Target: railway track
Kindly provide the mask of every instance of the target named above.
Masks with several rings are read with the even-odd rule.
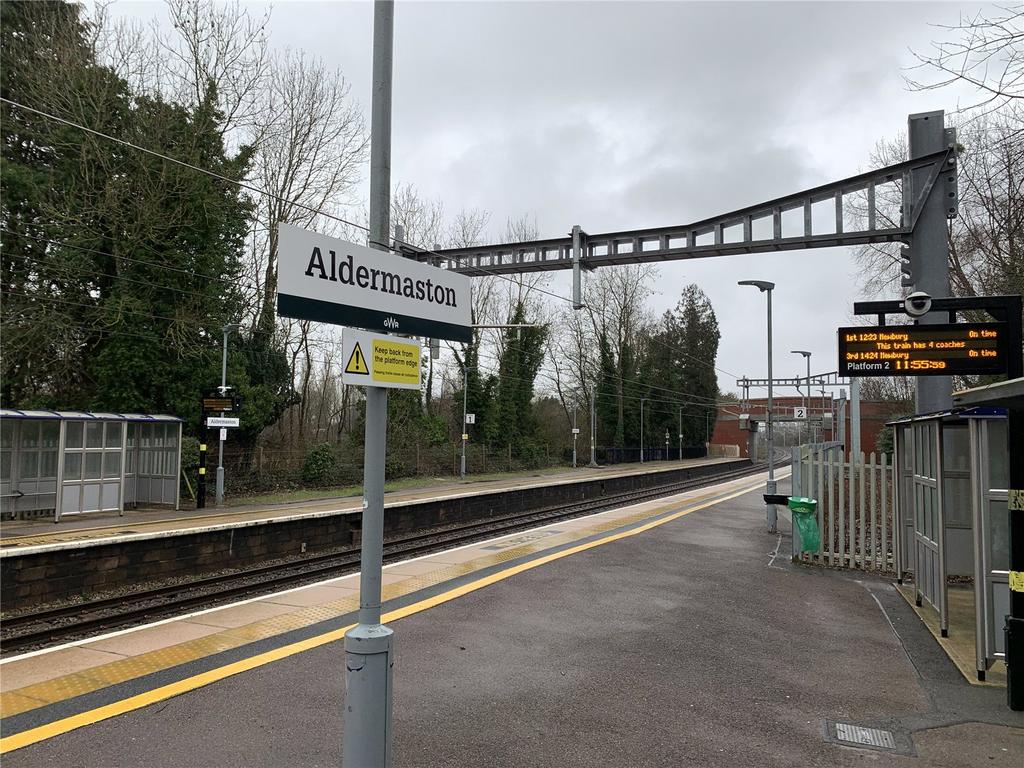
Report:
[[[211,607],[231,601],[259,595],[342,575],[358,570],[360,555],[358,547],[346,550],[309,556],[300,560],[276,563],[95,600],[6,617],[0,625],[0,654],[5,656],[180,614],[185,611]],[[679,482],[607,496],[567,505],[559,505],[442,528],[429,529],[385,542],[385,562],[392,562],[537,526],[674,494],[761,471],[765,465],[757,464],[737,470],[709,474]]]

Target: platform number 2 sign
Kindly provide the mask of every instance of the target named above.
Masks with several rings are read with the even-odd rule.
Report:
[[[806,407],[794,407],[794,418],[799,420],[803,420],[807,419],[807,411]]]

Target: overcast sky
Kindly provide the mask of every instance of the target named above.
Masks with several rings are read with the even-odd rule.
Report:
[[[908,49],[923,51],[944,33],[930,25],[954,22],[980,5],[956,3],[880,3],[398,2],[395,13],[392,182],[412,182],[425,197],[441,199],[450,215],[462,208],[487,209],[496,235],[509,217],[534,217],[542,237],[565,235],[574,223],[591,232],[685,223],[865,171],[874,142],[903,132],[909,113],[955,108],[964,91],[909,92],[901,76],[913,59]],[[774,280],[775,375],[804,375],[803,360],[788,350],[810,349],[815,372],[836,370],[836,327],[849,323],[857,289],[856,266],[847,248],[694,260],[662,266],[652,308],[659,312],[674,305],[683,284],[696,281],[712,300],[723,332],[718,367],[733,374],[765,376],[765,301],[754,289],[737,287],[737,279]],[[369,119],[372,21],[372,3],[278,2],[269,26],[272,46],[303,49],[340,68]],[[144,17],[163,14],[160,4],[119,3],[113,11]],[[564,274],[551,285],[554,292],[569,295]],[[734,390],[734,377],[719,372],[721,389]]]

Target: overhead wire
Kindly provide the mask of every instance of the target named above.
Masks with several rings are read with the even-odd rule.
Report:
[[[0,232],[5,232],[16,237],[22,237],[56,246],[107,257],[124,262],[141,264],[159,269],[177,272],[230,285],[234,285],[239,282],[235,279],[212,275],[181,267],[160,263],[123,255],[115,255],[107,252],[28,234],[16,232],[0,225]],[[258,289],[261,287],[255,283],[251,283],[246,286]],[[36,260],[38,264],[43,262]]]
[[[94,271],[83,265],[77,265],[66,263],[53,264],[48,261],[32,256],[24,256],[23,258],[36,264],[52,268],[57,271],[64,271],[66,275],[71,272],[92,277],[105,277],[120,282],[124,282],[149,287],[155,290],[165,291],[205,299],[210,298],[205,294],[186,289],[162,284],[151,281],[139,280],[120,275]]]
[[[369,227],[321,209],[282,197],[247,182],[229,177],[211,170],[94,129],[76,122],[1,96],[0,101],[22,110],[27,111],[149,155],[209,176],[218,180],[235,185],[257,195],[287,203],[307,212],[324,217],[369,233]],[[654,338],[649,340],[734,378],[742,378],[713,364],[695,357],[688,353],[670,346]],[[434,250],[420,246],[398,238],[392,238],[395,243],[408,246],[422,254],[443,259],[446,257]],[[474,266],[473,269],[517,285],[523,285],[514,279],[482,266]],[[535,291],[572,304],[572,299],[536,286],[526,286],[527,291]]]
[[[130,148],[237,186],[251,193],[291,205],[307,212],[324,217],[369,233],[369,227],[315,207],[282,197],[247,182],[232,178],[114,136],[42,110],[12,100],[1,96],[0,101],[20,109],[24,110]],[[395,242],[409,247],[421,253],[443,259],[444,256],[431,249],[422,247],[397,238],[392,238]],[[491,276],[519,285],[517,281],[503,274],[481,267],[473,267]],[[533,290],[570,303],[572,299],[546,290],[537,286],[529,286],[527,290]]]

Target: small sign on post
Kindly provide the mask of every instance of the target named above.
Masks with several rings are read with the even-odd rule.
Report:
[[[419,342],[401,337],[382,335],[346,328],[343,333],[342,358],[346,361],[342,374],[343,383],[352,385],[412,389],[420,390],[421,381],[421,348]]]
[[[475,425],[475,413],[466,413],[466,419],[465,423],[468,425]]]
[[[230,417],[208,416],[206,421],[207,423],[207,427],[216,428],[238,428],[240,425],[240,417]]]
[[[801,420],[807,420],[807,411],[806,407],[793,407],[793,415],[794,419]]]

